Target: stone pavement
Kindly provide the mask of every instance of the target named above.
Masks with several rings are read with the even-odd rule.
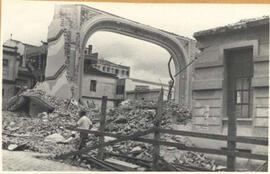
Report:
[[[36,156],[42,156],[43,154],[32,152],[16,151],[12,151],[2,150],[2,163],[3,171],[90,171],[85,168],[76,167],[58,162],[42,158],[36,158]]]

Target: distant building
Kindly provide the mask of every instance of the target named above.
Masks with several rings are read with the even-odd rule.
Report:
[[[46,42],[41,46],[37,46],[26,44],[16,40],[10,39],[3,44],[3,89],[2,87],[3,108],[10,97],[14,96],[20,89],[25,88],[31,88],[38,82],[44,81],[44,73],[46,65],[47,47]]]
[[[98,59],[98,54],[96,53],[92,53],[92,46],[90,45],[85,49],[84,70],[83,80],[82,91],[82,98],[83,102],[87,105],[93,105],[100,108],[101,104],[102,96],[107,96],[108,100],[107,105],[109,107],[113,107],[115,106],[117,102],[116,95],[116,87],[118,79],[117,75],[112,73],[104,72],[93,66],[93,65],[97,65]]]
[[[160,90],[162,86],[164,90],[164,98],[166,101],[169,89],[169,85],[165,84],[137,79],[129,78],[130,72],[130,67],[121,65],[105,60],[98,58],[98,53],[92,53],[92,47],[90,44],[84,51],[85,58],[84,61],[84,72],[82,90],[82,97],[84,103],[90,105],[94,105],[100,107],[101,103],[102,96],[108,96],[108,106],[112,107],[118,105],[122,101],[126,99],[147,100],[156,101]],[[174,97],[174,87],[172,90],[172,100]],[[147,90],[140,90],[140,88],[147,88]]]
[[[119,79],[117,85],[117,98],[125,100],[126,99],[146,100],[151,100],[155,101],[156,100],[160,90],[162,87],[164,90],[164,95],[162,99],[167,100],[168,93],[169,89],[169,84],[167,84],[155,82],[144,80],[132,78],[127,78],[125,79]],[[172,88],[171,95],[170,99],[174,99],[174,88]]]
[[[139,87],[141,89],[138,89],[138,86],[135,90],[127,91],[126,90],[126,95],[125,99],[130,100],[137,100],[150,101],[157,102],[158,100],[161,89],[160,88],[158,89],[149,89],[148,86],[143,88]],[[168,90],[164,90],[164,92],[168,93]],[[164,95],[165,100],[167,99],[166,97],[168,96]]]
[[[8,100],[15,94],[17,90],[16,87],[16,79],[18,71],[18,69],[19,55],[17,51],[17,47],[13,47],[3,46],[3,61],[2,68],[3,66],[2,75],[2,108],[5,109],[5,105]]]
[[[96,64],[93,65],[93,67],[103,72],[110,73],[110,74],[114,74],[119,78],[128,78],[130,75],[130,67],[126,66],[125,66],[111,62],[107,60],[102,59],[98,59]]]

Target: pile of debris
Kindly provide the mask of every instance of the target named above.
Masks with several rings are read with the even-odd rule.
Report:
[[[7,149],[10,145],[11,149],[22,147],[34,151],[45,153],[61,154],[76,149],[76,141],[78,141],[78,134],[72,142],[67,142],[66,139],[70,138],[73,133],[65,128],[67,124],[70,125],[76,125],[76,121],[78,120],[78,114],[80,110],[84,110],[88,111],[89,115],[93,117],[99,113],[93,108],[88,108],[80,104],[76,100],[61,99],[54,96],[48,95],[42,90],[34,89],[28,89],[17,96],[17,97],[32,96],[36,97],[50,105],[55,109],[50,113],[41,113],[34,117],[30,117],[28,113],[19,111],[14,112],[6,111],[2,111],[3,144]],[[13,99],[9,105],[11,109],[17,107],[13,107],[18,103]],[[47,136],[52,136],[54,139],[48,140]]]
[[[157,104],[153,102],[139,101],[125,101],[117,108],[112,109],[108,112],[106,120],[107,120],[106,130],[110,132],[123,134],[128,135],[132,134],[138,131],[141,131],[149,129],[153,127],[153,123],[155,119],[156,113],[156,108]],[[186,124],[192,117],[191,113],[187,107],[180,106],[171,101],[165,101],[163,104],[163,112],[161,118],[161,127],[169,129],[173,123],[176,124]]]
[[[2,124],[3,132],[3,147],[11,150],[23,148],[44,153],[51,153],[55,155],[59,155],[76,150],[79,139],[78,133],[71,141],[69,141],[74,133],[66,128],[67,125],[75,125],[78,118],[78,113],[81,109],[88,111],[90,119],[96,119],[100,112],[95,108],[88,108],[73,100],[66,100],[60,99],[54,96],[46,95],[44,91],[38,90],[27,90],[20,94],[22,96],[35,96],[50,104],[55,108],[52,113],[41,113],[36,117],[29,117],[26,113],[20,112],[14,112],[4,111]],[[153,123],[155,119],[157,103],[153,102],[139,101],[123,101],[118,108],[110,109],[106,115],[106,122],[105,131],[116,134],[127,135],[135,134],[135,132],[147,130],[153,127]],[[213,170],[216,166],[214,162],[206,158],[204,154],[180,151],[176,148],[172,147],[165,147],[161,146],[161,157],[171,164],[176,166],[183,165],[192,165],[197,167],[201,167]],[[107,153],[124,155],[134,158],[151,161],[153,148],[151,144],[133,141],[124,141],[113,145],[104,147]],[[191,112],[184,106],[180,107],[172,101],[167,101],[163,103],[163,112],[161,118],[161,128],[171,129],[173,124],[186,124],[191,118]],[[161,140],[181,143],[189,146],[193,146],[189,139],[185,137],[166,134],[161,136]],[[98,144],[98,136],[90,135],[87,146],[92,146]],[[97,156],[97,150],[90,152],[93,157]],[[93,126],[96,131],[99,127],[99,122]],[[110,141],[115,138],[105,137],[105,141]],[[146,137],[153,136],[153,133]]]

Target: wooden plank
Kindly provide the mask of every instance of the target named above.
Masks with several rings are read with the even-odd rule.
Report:
[[[138,161],[138,160],[143,162],[146,163],[152,163],[152,161],[150,160],[142,159],[138,158],[125,155],[121,154],[114,153],[110,152],[104,152],[107,154],[113,156],[125,158]]]
[[[162,133],[165,133],[175,135],[186,136],[193,137],[210,139],[226,141],[228,140],[228,136],[224,135],[216,134],[204,133],[196,132],[184,131],[176,130],[164,129],[160,129],[161,134]],[[237,136],[233,139],[230,140],[235,142],[251,144],[261,145],[268,146],[268,140],[269,139],[260,137],[242,136]]]
[[[236,150],[236,142],[231,140],[236,138],[237,131],[236,128],[236,121],[235,110],[231,111],[228,112],[228,128],[227,133],[228,137],[227,146],[228,151],[234,152],[231,154],[227,154],[227,167],[228,171],[235,171],[236,157],[234,154],[234,153]],[[235,101],[233,100],[230,104],[234,105]]]
[[[118,143],[122,141],[131,140],[137,137],[146,135],[154,132],[155,131],[154,128],[151,128],[151,129],[144,131],[139,131],[131,135],[127,136],[121,136],[121,138],[111,141],[107,142],[103,144],[98,144],[91,147],[87,147],[78,151],[72,151],[68,153],[57,156],[56,155],[56,159],[66,158],[73,155],[77,155],[89,152],[90,151],[96,149],[100,147],[103,147],[111,145]],[[82,131],[84,130],[79,130]],[[90,132],[92,131],[87,131]],[[76,130],[75,128],[74,130]],[[107,136],[109,136],[108,134]]]
[[[93,163],[103,168],[104,169],[108,170],[109,171],[118,171],[117,170],[117,169],[112,167],[113,166],[110,166],[105,163],[90,156],[89,156],[86,158],[84,159],[88,161],[88,162]],[[120,171],[122,170],[118,170],[119,171]]]
[[[134,169],[141,167],[140,166],[130,163],[123,161],[113,158],[109,158],[104,161],[106,162],[122,166]]]
[[[243,158],[253,159],[264,160],[268,160],[268,156],[266,155],[252,154],[248,153],[238,152],[226,150],[213,149],[205,148],[193,147],[187,146],[183,144],[171,142],[162,141],[158,141],[150,139],[140,138],[134,138],[134,140],[143,142],[151,144],[157,144],[165,146],[173,147],[177,147],[180,150],[192,151],[197,152],[205,153],[209,154],[226,155],[235,156]]]
[[[157,141],[161,140],[160,139],[160,133],[158,127],[159,129],[160,125],[163,109],[163,94],[164,92],[162,87],[161,89],[158,100],[158,106],[155,120],[154,121],[154,129],[155,127],[154,138]],[[153,148],[153,169],[157,170],[158,168],[158,162],[160,154],[160,148],[159,144],[155,144]]]
[[[194,132],[178,130],[162,129],[158,129],[160,130],[160,133],[162,133],[176,135],[187,136],[192,137],[205,138],[210,139],[221,140],[225,141],[227,140],[227,136],[223,135],[213,134],[204,133]]]
[[[186,136],[192,137],[205,138],[210,139],[227,141],[228,139],[226,135],[214,134],[207,133],[193,132],[187,131],[175,130],[165,129],[159,128],[160,133],[164,133],[168,134]],[[268,140],[267,138],[255,137],[237,136],[236,138],[231,140],[232,141],[236,141],[236,142],[252,144],[263,145],[268,145]],[[91,134],[108,136],[116,138],[124,138],[127,136],[115,134],[106,132],[102,132],[104,133],[98,131],[88,130],[78,129],[68,128],[66,128],[70,130],[77,131],[86,132]],[[151,133],[154,132],[154,130],[153,128]]]
[[[107,103],[107,96],[103,96],[102,99],[101,110],[101,114],[100,125],[99,130],[100,132],[104,132],[105,130],[106,115]],[[98,150],[98,156],[97,154],[98,159],[103,160],[104,156],[104,147],[101,146]],[[99,144],[103,144],[104,142],[104,135],[101,135],[99,138]]]
[[[192,89],[195,91],[202,90],[209,90],[218,89],[222,89],[222,81],[224,81],[220,79],[216,79],[214,80],[201,80],[193,81],[192,85]]]

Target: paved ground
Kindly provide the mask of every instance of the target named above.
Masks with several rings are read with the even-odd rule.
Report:
[[[3,168],[4,171],[90,171],[85,168],[76,167],[58,162],[42,158],[37,158],[37,156],[43,156],[44,158],[44,154],[36,153],[32,152],[16,151],[12,151],[2,150],[2,154]]]

